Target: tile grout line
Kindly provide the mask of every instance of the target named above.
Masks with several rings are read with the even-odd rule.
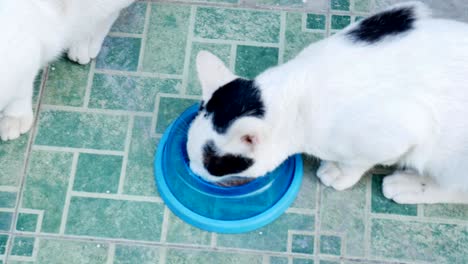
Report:
[[[110,243],[109,245],[107,259],[107,264],[112,264],[114,263],[115,251],[115,245],[114,243]]]
[[[24,189],[30,156],[38,127],[39,120],[39,116],[41,109],[41,105],[46,84],[48,77],[50,67],[46,66],[42,74],[42,78],[38,96],[37,95],[37,99],[35,108],[36,110],[35,115],[34,122],[30,130],[30,134],[28,140],[27,147],[25,153],[25,158],[22,169],[16,201],[14,210],[13,215],[11,219],[12,224],[9,231],[14,231],[16,227],[12,225],[15,223],[16,225],[19,208],[21,206],[23,193]],[[5,248],[5,253],[4,255],[5,263],[8,263],[8,259],[10,254],[11,246],[10,239],[9,239]]]
[[[318,181],[316,176],[316,201],[315,224],[315,228],[314,233],[315,231],[314,248],[314,252],[316,252],[315,256],[314,261],[318,263],[319,261],[319,252],[320,232],[320,215],[321,217],[320,208],[322,202],[321,195],[321,185],[319,181]]]
[[[367,174],[369,175],[365,178],[366,182],[365,204],[364,221],[364,256],[367,257],[370,255],[370,242],[371,238],[370,229],[371,229],[370,224],[371,219],[370,218],[371,207],[372,183],[372,179],[373,175],[371,174]]]
[[[158,117],[160,102],[161,95],[159,92],[156,96],[156,99],[155,99],[153,112],[151,116],[151,133],[150,131],[151,137],[157,137],[156,133]]]
[[[124,190],[124,186],[125,182],[126,174],[128,159],[129,152],[133,134],[134,120],[134,116],[129,116],[129,121],[127,130],[127,134],[125,140],[125,144],[121,169],[119,180],[117,194],[122,194]]]
[[[195,19],[197,8],[195,5],[192,5],[190,11],[189,24],[188,29],[188,33],[186,41],[187,41],[185,49],[185,54],[183,70],[182,75],[183,76],[182,81],[181,89],[178,94],[184,95],[186,94],[188,83],[190,64],[191,55],[194,36]]]
[[[166,243],[168,230],[169,220],[169,216],[170,212],[167,206],[164,206],[163,219],[161,230],[161,235],[160,240],[162,244]],[[166,262],[167,248],[162,248],[159,250],[161,254],[160,253],[159,263],[161,264],[165,264]]]
[[[279,43],[260,42],[254,41],[246,41],[234,40],[214,39],[208,39],[200,37],[193,37],[193,42],[208,44],[232,45],[234,44],[237,45],[253,46],[258,47],[264,47],[279,48]]]
[[[121,194],[113,194],[99,193],[85,192],[77,191],[73,191],[72,190],[71,195],[76,197],[89,198],[103,199],[116,200],[130,201],[141,202],[162,203],[163,203],[162,199],[160,197],[154,196],[140,196]]]
[[[68,106],[48,105],[44,105],[43,104],[42,109],[46,110],[59,111],[75,112],[80,113],[101,114],[103,115],[124,116],[132,115],[139,116],[148,117],[152,115],[152,112],[144,112],[134,111],[118,110],[106,109],[90,108],[76,107]]]
[[[116,32],[109,32],[107,36],[112,37],[129,38],[140,38],[140,40],[143,36],[143,34],[134,33]]]
[[[91,62],[88,74],[87,85],[85,90],[85,94],[83,100],[83,106],[80,108],[83,109],[87,109],[89,104],[91,91],[93,83],[95,73],[96,65],[96,61],[95,59],[91,61]]]
[[[167,206],[164,206],[163,219],[162,225],[161,228],[161,235],[160,240],[162,243],[166,243],[168,230],[169,220],[170,211],[169,210]]]
[[[286,39],[285,40],[286,26],[286,12],[282,11],[280,15],[280,26],[279,41],[278,60],[278,65],[283,64],[284,62],[285,45]]]
[[[103,69],[95,69],[95,74],[105,74],[122,76],[143,77],[147,78],[168,79],[182,79],[183,77],[184,76],[176,74],[158,73],[154,72],[136,71],[125,71],[121,70]]]
[[[215,249],[217,246],[217,233],[213,232],[211,234],[211,240],[210,244],[211,248]]]
[[[197,244],[188,244],[166,243],[147,241],[140,241],[121,239],[104,238],[69,235],[58,235],[50,233],[43,233],[34,236],[35,238],[46,239],[50,239],[70,241],[78,241],[92,243],[108,244],[110,243],[126,245],[130,244],[137,246],[146,246],[173,249],[187,249],[212,252],[210,247]],[[215,251],[229,253],[250,254],[274,256],[285,257],[290,257],[311,258],[310,254],[294,253],[289,253],[282,251],[270,251],[254,250],[242,248],[238,248],[218,247]],[[380,259],[376,258],[371,259],[351,257],[342,257],[340,258],[345,260],[360,261],[365,260],[378,261],[384,263],[393,264],[396,260],[399,264],[404,263],[413,264],[413,262],[397,260]],[[0,231],[0,234],[5,234],[13,236],[28,237],[32,235],[22,232],[8,232]]]
[[[235,74],[236,60],[237,48],[237,44],[231,44],[230,50],[229,67],[231,71]]]
[[[122,151],[102,150],[83,148],[61,147],[55,146],[39,145],[35,145],[31,148],[34,150],[48,151],[55,152],[68,152],[72,153],[77,152],[89,154],[106,155],[108,155],[123,156],[125,153]]]
[[[158,264],[166,264],[167,253],[167,249],[169,248],[165,247],[161,247],[159,250],[160,253],[159,260]]]
[[[262,258],[262,264],[270,264],[269,256],[265,255],[263,255]]]
[[[65,201],[62,214],[59,231],[59,234],[64,234],[65,232],[66,224],[68,217],[68,213],[72,194],[74,182],[75,177],[78,163],[79,153],[75,152],[73,155],[71,169],[69,177],[69,180],[67,189]]]
[[[143,68],[143,62],[145,50],[146,49],[147,35],[149,27],[149,22],[152,9],[152,4],[149,2],[147,2],[145,16],[143,32],[141,35],[141,43],[139,57],[138,59],[137,72],[141,72]]]

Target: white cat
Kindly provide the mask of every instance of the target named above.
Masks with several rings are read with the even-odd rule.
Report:
[[[377,164],[398,164],[402,169],[384,179],[383,188],[385,196],[399,203],[468,203],[468,25],[454,21],[430,18],[430,10],[418,1],[394,6],[348,27],[338,34],[309,46],[291,61],[266,71],[252,81],[239,78],[230,72],[217,57],[207,52],[200,52],[197,58],[197,67],[203,91],[203,101],[198,115],[190,126],[187,146],[191,169],[209,181],[223,181],[233,175],[260,176],[273,169],[289,156],[296,153],[308,153],[323,160],[317,174],[324,185],[340,190],[349,188],[359,181],[363,174]]]
[[[1,0],[0,5],[0,30],[2,39],[0,43],[0,56],[2,60],[0,67],[0,136],[2,140],[10,140],[18,137],[29,130],[33,121],[32,102],[33,82],[38,70],[66,50],[70,59],[81,64],[89,63],[99,52],[104,39],[121,10],[131,4],[134,0]]]

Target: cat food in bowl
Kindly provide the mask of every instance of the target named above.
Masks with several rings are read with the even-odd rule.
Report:
[[[191,171],[186,148],[187,134],[191,121],[196,117],[199,105],[193,105],[178,117],[165,132],[158,146],[155,161],[155,178],[159,193],[172,212],[183,220],[192,225],[204,230],[221,233],[238,233],[250,231],[261,227],[271,222],[280,216],[294,200],[297,195],[302,179],[303,169],[302,159],[300,155],[293,156],[288,159],[272,172],[250,181],[242,177],[232,179],[236,181],[241,181],[242,184],[234,186],[224,186],[206,181]]]

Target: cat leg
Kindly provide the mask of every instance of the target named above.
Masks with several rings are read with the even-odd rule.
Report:
[[[0,119],[0,138],[5,141],[10,140],[16,139],[22,134],[26,133],[31,127],[33,123],[32,98],[32,93],[33,89],[31,80],[30,86],[23,89],[30,89],[24,97],[17,99],[15,99],[11,102],[4,108],[3,113]]]
[[[421,176],[415,172],[405,171],[398,171],[384,178],[383,183],[383,193],[386,198],[391,199],[400,204],[416,204],[457,203],[468,204],[468,193],[464,192],[445,189],[440,186],[430,178]]]
[[[96,58],[100,51],[104,40],[106,36],[109,32],[113,24],[118,17],[119,12],[115,12],[107,18],[101,23],[96,27],[95,31],[85,37],[74,43],[72,45],[69,49],[68,54],[69,59],[76,62],[80,64],[88,64],[92,59]]]
[[[317,171],[317,176],[325,186],[330,186],[337,190],[344,190],[349,188],[356,184],[365,173],[367,171],[374,166],[351,166],[340,163],[328,161],[322,161]]]

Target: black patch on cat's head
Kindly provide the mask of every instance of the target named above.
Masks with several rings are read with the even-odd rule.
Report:
[[[413,7],[401,7],[376,14],[359,22],[356,28],[348,32],[347,35],[357,42],[375,43],[387,36],[396,35],[406,32],[413,29],[414,22],[416,19],[415,12]]]
[[[214,128],[218,133],[225,133],[229,127],[236,119],[244,116],[263,117],[265,112],[260,90],[256,86],[254,81],[242,79],[238,78],[216,90],[210,99],[203,108],[206,112],[205,116],[209,116],[212,115],[212,120]]]
[[[203,148],[203,163],[205,168],[211,175],[219,177],[230,174],[240,173],[252,166],[254,162],[253,159],[248,158],[237,155],[228,154],[220,156],[216,153],[218,152],[215,143],[212,141],[208,141]]]

